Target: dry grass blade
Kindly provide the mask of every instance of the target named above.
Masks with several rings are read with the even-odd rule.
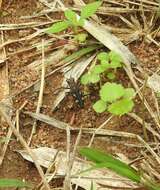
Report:
[[[61,48],[57,50],[53,51],[53,53],[52,53],[47,56],[46,57],[45,64],[47,68],[50,67],[56,67],[56,66],[62,59],[68,55],[68,51],[69,52],[75,49],[76,47],[74,45],[70,44],[67,44],[65,45]],[[42,65],[40,61],[41,60],[37,60],[33,62],[28,65],[27,67],[33,70],[37,71],[41,70]],[[45,45],[47,45],[46,43]]]
[[[50,24],[54,23],[50,21],[48,22],[28,22],[22,23],[16,24],[18,23],[14,24],[0,24],[0,29],[1,31],[14,30],[22,29],[31,28],[42,26],[49,24]]]
[[[2,6],[2,0],[0,0],[0,10]]]
[[[64,190],[71,190],[71,178],[70,180],[71,174],[71,164],[70,166],[71,158],[71,139],[70,128],[67,124],[66,133],[67,138],[66,149],[66,169],[65,174],[66,172],[64,182]]]
[[[41,33],[39,30],[38,32],[34,32],[34,33],[25,37],[12,40],[7,40],[9,41],[4,42],[1,44],[0,45],[0,49],[10,44],[23,41],[32,39],[33,38],[41,34]]]
[[[16,126],[18,133],[20,129],[19,118],[20,114],[22,110],[28,102],[26,101],[25,101],[16,112]],[[17,138],[17,140],[18,140],[18,139]]]
[[[160,136],[151,126],[151,124],[145,122],[145,126],[147,130],[153,134],[153,136],[156,136],[160,141]],[[139,123],[142,125],[144,124],[143,121],[143,119],[139,117],[139,116],[134,113],[129,113],[128,115],[134,119]]]
[[[0,159],[0,165],[2,165],[4,159],[7,149],[8,145],[10,141],[10,139],[12,135],[12,130],[9,128],[8,132],[6,136],[5,144],[3,146],[1,150]]]
[[[37,159],[35,155],[29,147],[24,139],[17,130],[14,126],[14,125],[8,116],[4,111],[4,108],[3,110],[4,106],[2,105],[0,105],[0,112],[1,116],[5,119],[7,123],[16,137],[20,142],[29,154],[34,162],[35,165],[42,179],[45,186],[46,190],[51,190],[46,180],[42,169],[37,161]]]
[[[146,148],[156,160],[160,166],[160,158],[155,151],[151,148],[149,144],[144,141],[140,136],[137,136],[137,138],[141,143],[145,145]]]
[[[44,42],[42,39],[42,70],[41,79],[40,90],[38,100],[36,111],[36,113],[39,113],[42,105],[43,100],[43,96],[45,81],[45,67],[44,52]],[[36,119],[33,124],[31,133],[28,144],[30,145],[30,144],[32,140],[33,134],[37,133],[36,132],[36,127],[37,123]]]
[[[98,129],[86,128],[83,128],[82,131],[82,133],[91,134],[95,133],[96,136],[108,136],[130,138],[137,138],[137,135],[130,133],[118,131],[102,129],[99,129],[97,132],[96,130]],[[25,112],[25,114],[29,115],[34,118],[40,121],[48,124],[59,129],[66,130],[67,126],[69,126],[67,123],[60,121],[52,117],[46,116],[48,115],[40,114],[41,113],[37,114],[32,112]],[[70,130],[73,131],[77,131],[78,133],[80,129],[76,127],[71,127],[70,125]],[[96,131],[96,133],[94,132]]]
[[[1,49],[0,50],[0,56],[1,58],[0,63],[5,63],[1,68],[0,66],[0,79],[1,77],[0,84],[0,100],[7,106],[4,106],[4,110],[10,117],[12,113],[10,108],[9,110],[9,107],[12,105],[11,100],[12,99],[6,100],[4,102],[4,100],[9,94],[9,84],[8,67],[8,63],[6,63],[4,61],[6,57],[6,52],[5,47]],[[12,133],[11,129],[9,129],[7,135],[6,140],[1,150],[0,149],[1,154],[0,159],[0,165],[1,165],[4,159],[5,154],[7,150],[8,144],[10,140]],[[3,31],[1,31],[0,42],[0,43],[4,43],[4,38]],[[3,116],[1,119],[0,117],[1,125],[5,124]]]
[[[5,154],[7,150],[8,145],[10,141],[10,139],[12,135],[12,130],[13,129],[9,128],[6,138],[6,140],[4,146],[3,146],[0,158],[0,166],[2,164]],[[19,134],[19,115],[21,111],[26,104],[28,102],[25,101],[22,105],[16,112],[16,127]]]
[[[105,46],[111,50],[116,52],[117,53],[122,57],[127,68],[131,66],[129,65],[132,63],[138,63],[138,62],[135,56],[131,53],[127,47],[123,45],[121,41],[116,37],[113,35],[108,31],[101,26],[94,23],[92,23],[88,21],[86,21],[84,27],[84,29],[90,33],[92,35]]]
[[[95,136],[98,132],[100,130],[105,126],[107,125],[107,122],[108,124],[110,120],[113,119],[113,115],[111,116],[97,128],[94,132],[92,136],[89,144],[88,147],[91,147],[92,144]]]
[[[87,163],[76,157],[71,171],[71,177],[70,177],[72,184],[74,184],[86,190],[90,188],[91,181],[95,180],[94,181],[96,184],[96,188],[103,187],[103,185],[107,185],[121,187],[128,187],[133,188],[137,187],[135,184],[125,178],[123,178],[108,170],[107,169],[103,170],[94,170],[87,172],[83,173],[79,179],[79,174],[82,170],[82,167],[84,171],[85,170],[91,167],[91,165]],[[32,150],[36,155],[38,158],[38,162],[43,166],[47,168],[52,164],[53,159],[58,151],[55,149],[45,147],[41,147],[36,149],[32,149]],[[55,159],[55,165],[56,174],[53,178],[60,178],[65,177],[66,166],[67,166],[66,152],[59,151]],[[18,151],[22,156],[23,158],[28,160],[29,161],[33,162],[31,158],[26,151]],[[49,180],[52,175],[53,174],[48,174],[48,178]]]
[[[158,170],[158,166],[156,169],[155,167],[157,163],[157,161],[156,163],[153,159],[149,158],[152,156],[148,156],[146,153],[142,152],[142,154],[144,157],[143,161],[141,165],[142,168],[146,173],[147,174],[153,179],[154,179],[154,177],[160,180],[160,175]],[[157,172],[156,170],[157,168]]]

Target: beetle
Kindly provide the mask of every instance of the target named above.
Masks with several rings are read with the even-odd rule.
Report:
[[[83,95],[80,89],[78,84],[76,83],[74,78],[69,78],[68,80],[67,78],[67,83],[69,87],[71,95],[74,96],[74,97],[77,101],[81,109],[82,108],[84,107]]]

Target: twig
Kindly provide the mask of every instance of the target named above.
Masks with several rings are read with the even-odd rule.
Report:
[[[155,105],[157,113],[157,116],[160,121],[160,111],[158,101],[155,93],[152,89],[152,96],[154,100]]]
[[[29,115],[34,118],[38,120],[48,124],[59,129],[66,130],[66,127],[69,126],[68,124],[58,120],[45,115],[40,113],[38,114],[31,112],[23,112],[28,115]],[[110,136],[130,138],[136,138],[136,134],[129,133],[127,132],[117,131],[105,129],[100,129],[95,133],[97,137],[98,136]],[[87,128],[83,128],[82,133],[89,134],[93,134],[96,130],[97,129]],[[71,131],[79,132],[80,129],[76,127],[71,127],[70,125],[70,131],[73,132]]]
[[[22,29],[31,28],[32,26],[32,28],[45,25],[53,23],[53,21],[52,22],[50,21],[48,22],[31,22],[21,23],[17,24],[19,23],[13,24],[0,24],[0,28],[1,32],[3,29],[4,31],[9,30],[15,30]],[[55,20],[54,20],[55,23],[57,21]]]
[[[75,158],[76,154],[77,147],[80,141],[82,133],[82,129],[81,127],[77,137],[74,147],[72,155],[72,158],[70,164],[70,171],[72,169]]]
[[[27,101],[26,101],[19,107],[21,108],[17,109],[16,114],[16,127],[19,134],[20,125],[19,127],[19,116],[21,111],[25,106],[27,103]],[[17,140],[18,140],[18,139],[17,138]]]
[[[77,147],[79,143],[81,136],[82,132],[81,128],[80,130],[77,137],[74,147],[72,155],[70,160],[69,167],[70,169],[68,170],[72,171],[72,169],[75,158]],[[50,177],[46,180],[49,182],[54,178],[55,178],[57,172],[56,169],[57,169],[59,164],[61,164],[61,160],[59,158],[58,163],[56,163],[55,171],[50,175],[48,176]],[[47,170],[45,174],[45,175],[49,174],[49,172],[51,168],[52,168],[55,163],[54,161],[55,161],[58,156],[58,152],[59,154],[58,150],[57,153],[54,158],[53,162],[49,168]],[[41,184],[38,185],[38,186],[39,187]],[[40,188],[43,189],[43,188],[44,187]],[[61,176],[64,177],[66,176]]]
[[[20,142],[24,147],[31,157],[34,162],[35,165],[42,179],[45,186],[46,190],[51,190],[48,183],[47,182],[44,175],[43,171],[41,167],[37,161],[37,157],[36,156],[32,151],[24,139],[17,130],[14,126],[14,125],[8,116],[4,111],[3,106],[4,105],[0,104],[0,113],[4,119],[5,119],[12,131],[16,137],[17,138],[18,138]]]
[[[68,125],[66,129],[67,139],[67,145],[66,150],[67,148],[66,153],[66,174],[64,182],[64,190],[70,190],[71,188],[71,182],[70,178],[71,174],[70,166],[71,156],[70,154],[71,148],[70,146],[71,142],[70,127]]]
[[[50,172],[53,168],[55,164],[56,159],[58,155],[59,151],[57,149],[57,151],[50,166],[48,167],[46,172],[45,175],[45,176],[49,175]],[[56,174],[57,170],[56,172],[56,167],[55,170],[51,175],[51,176],[48,177],[50,178],[47,178],[48,183],[53,179]],[[43,190],[43,186],[41,185],[43,185],[43,181],[42,181],[37,185],[37,189]]]
[[[2,6],[2,0],[0,0],[0,10]]]
[[[91,147],[92,144],[95,136],[99,130],[103,128],[113,117],[113,115],[112,115],[103,123],[94,131],[89,144],[88,147]]]
[[[145,126],[148,131],[150,132],[160,140],[160,136],[150,125],[150,124],[145,122]],[[132,118],[136,120],[136,121],[142,125],[143,125],[143,121],[139,116],[134,113],[130,113],[126,114],[128,115]]]
[[[146,141],[148,141],[149,140],[146,128],[146,125],[144,116],[143,115],[142,122],[143,134]],[[147,77],[145,77],[144,86],[143,85],[142,96],[142,103],[145,107],[144,100],[145,102],[145,90],[147,83]]]
[[[4,62],[6,61],[2,62],[5,63],[5,64],[3,68],[2,67],[0,72],[1,78],[0,86],[1,88],[0,99],[1,99],[5,98],[9,93],[9,85],[8,68],[8,63],[6,63]],[[4,158],[9,142],[12,135],[12,133],[11,129],[8,129],[8,131],[5,143],[3,146],[2,150],[1,151],[0,162],[0,166],[2,163]],[[5,47],[1,49],[0,50],[0,56],[2,59],[3,61],[6,57],[6,51]],[[3,31],[1,31],[1,37],[0,42],[3,43],[4,43],[4,38]],[[10,109],[7,108],[9,107],[5,107],[5,109],[9,114],[10,110]],[[10,103],[11,101],[12,100],[7,100],[6,103]],[[3,123],[3,119],[2,117],[2,121]],[[2,125],[4,124],[2,123],[1,123]]]
[[[3,160],[8,146],[10,139],[12,135],[12,131],[10,127],[9,129],[6,137],[5,145],[4,143],[3,147],[1,151],[0,160],[0,166],[3,162]]]
[[[9,128],[6,138],[5,144],[4,145],[2,149],[2,152],[0,158],[0,166],[2,163],[6,152],[11,136],[12,136],[12,132],[11,128]],[[17,109],[16,116],[16,124],[17,130],[19,133],[19,116],[20,112],[26,104],[27,103],[26,100],[18,110]]]
[[[45,68],[44,53],[44,42],[42,39],[42,68],[41,81],[40,90],[38,100],[37,106],[36,113],[39,113],[40,111],[41,105],[42,107],[43,96],[45,81]],[[37,120],[35,120],[33,124],[31,133],[28,144],[30,145],[30,144],[32,140],[33,135],[36,133],[36,128]]]
[[[137,135],[137,139],[143,144],[144,144],[146,148],[152,155],[156,160],[158,163],[159,165],[160,163],[160,158],[150,146],[150,145],[145,142],[141,137]]]

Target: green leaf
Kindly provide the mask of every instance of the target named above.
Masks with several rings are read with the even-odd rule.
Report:
[[[87,158],[95,163],[97,168],[102,168],[106,167],[106,168],[110,169],[120,175],[124,177],[126,177],[130,179],[135,182],[140,183],[141,179],[140,175],[137,172],[137,171],[123,162],[115,158],[111,155],[104,153],[98,150],[92,148],[84,147],[85,148],[81,148],[79,152],[80,152],[80,154],[87,157]]]
[[[16,188],[21,187],[31,187],[29,188],[33,187],[28,183],[15,179],[7,179],[5,178],[3,179],[4,178],[0,179],[0,187],[4,187],[2,188],[9,187],[18,187]]]
[[[81,43],[85,42],[88,35],[85,33],[79,33],[81,34],[77,34],[75,37],[75,41],[76,40]]]
[[[96,83],[100,81],[100,76],[98,74],[92,73],[88,73],[84,74],[81,78],[81,83],[84,85],[91,83]]]
[[[122,66],[123,65],[119,62],[114,60],[110,63],[110,68],[117,69],[117,68],[121,68]]]
[[[105,71],[106,70],[110,68],[110,65],[107,60],[101,60],[101,65],[104,69],[105,67]]]
[[[87,18],[93,15],[101,5],[103,3],[100,1],[95,1],[97,2],[90,3],[83,7],[81,11],[81,18]]]
[[[114,163],[110,162],[108,162],[104,163],[96,164],[97,168],[106,168],[110,169],[120,175],[124,177],[126,177],[131,180],[138,183],[140,182],[140,178],[141,178],[139,174],[130,167],[126,167],[119,165],[118,166],[118,162],[116,163],[112,162]],[[117,161],[116,158],[115,160]]]
[[[112,63],[112,61],[115,62],[122,62],[122,60],[121,56],[117,53],[113,51],[110,51],[109,56],[109,57],[111,61]]]
[[[103,101],[108,102],[112,102],[120,98],[124,95],[125,91],[124,87],[120,84],[112,83],[106,82],[108,83],[105,83],[102,87],[100,91],[100,96]]]
[[[46,33],[50,34],[55,33],[61,32],[62,31],[66,29],[70,26],[68,22],[66,21],[60,21],[62,22],[58,22],[54,24],[46,30]]]
[[[81,83],[84,85],[86,85],[90,83],[90,75],[91,74],[88,73],[84,74],[81,78]]]
[[[77,16],[75,12],[69,9],[64,12],[65,13],[65,17],[69,20],[72,25],[77,26],[78,24]]]
[[[103,101],[103,100],[99,100],[93,105],[93,109],[98,113],[101,113],[105,111],[107,109],[107,105],[106,102]]]
[[[112,72],[111,72],[107,74],[107,77],[111,80],[115,79],[116,77],[116,75]]]
[[[63,59],[64,63],[67,63],[71,61],[74,61],[87,54],[101,47],[102,46],[96,45],[92,46],[89,46],[85,48],[78,50],[80,51],[75,52],[69,56],[67,56],[67,57]]]
[[[109,54],[110,63],[110,67],[114,69],[122,67],[122,63],[121,65],[122,60],[121,56],[113,51],[112,50]]]
[[[128,98],[124,99],[123,99],[115,102],[108,106],[108,111],[113,114],[116,115],[120,115],[120,116],[127,113],[131,111],[134,105],[133,101],[130,99],[126,99]]]
[[[105,52],[102,52],[97,55],[97,59],[102,61],[103,60],[107,60],[105,61],[109,60],[109,54]]]
[[[92,72],[96,74],[100,74],[103,73],[106,69],[100,65],[96,65],[91,69],[91,73]]]
[[[100,81],[100,76],[97,74],[92,73],[90,74],[90,78],[89,78],[91,83],[96,83]]]
[[[78,26],[79,26],[83,27],[85,22],[85,19],[81,18],[78,20]]]
[[[135,96],[135,92],[133,88],[127,88],[126,90],[125,88],[125,93],[123,97],[126,98],[133,98]]]

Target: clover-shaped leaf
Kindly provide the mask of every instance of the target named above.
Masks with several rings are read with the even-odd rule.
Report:
[[[113,51],[110,51],[109,56],[110,60],[113,61],[118,62],[122,62],[122,60],[121,56],[117,53]]]
[[[96,83],[100,81],[100,76],[97,74],[91,73],[90,76],[90,82],[92,83]]]
[[[108,79],[112,80],[116,78],[116,75],[112,72],[111,72],[107,73],[107,75]]]
[[[107,109],[107,105],[106,102],[103,101],[103,100],[99,100],[93,105],[93,109],[98,113],[101,113],[105,111]]]
[[[84,85],[92,83],[96,83],[100,81],[100,76],[98,74],[92,73],[86,73],[88,74],[84,74],[81,78],[81,83]]]
[[[91,74],[88,73],[84,74],[81,78],[81,82],[84,86],[85,85],[90,83],[90,75]]]
[[[103,101],[108,102],[112,102],[120,98],[124,95],[125,91],[124,87],[122,85],[114,83],[110,83],[108,82],[106,83],[102,86],[102,87],[100,91],[100,96]]]
[[[104,60],[106,60],[106,62],[109,58],[109,54],[105,52],[102,52],[98,54],[97,59],[101,61]]]
[[[106,70],[103,66],[99,65],[95,65],[92,69],[91,72],[96,73],[94,74],[99,74],[104,72]]]
[[[108,60],[101,60],[101,66],[106,70],[110,68],[110,64],[109,64]]]
[[[124,98],[133,98],[135,96],[135,92],[133,88],[129,88],[125,89],[125,91]]]
[[[122,67],[122,66],[121,62],[120,62],[113,60],[110,64],[110,68],[116,69]]]
[[[115,102],[108,106],[108,111],[113,114],[116,115],[120,115],[120,116],[125,114],[131,111],[134,105],[133,101],[131,99],[125,98],[126,99],[122,99]]]

